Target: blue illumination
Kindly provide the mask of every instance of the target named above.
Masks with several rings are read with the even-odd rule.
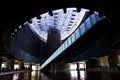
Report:
[[[88,9],[83,9],[82,7],[80,12],[77,12],[77,8],[73,7],[74,8],[66,8],[66,13],[64,13],[63,9],[54,10],[52,11],[53,15],[54,16],[49,15],[49,12],[44,13],[40,15],[41,19],[37,19],[37,17],[35,17],[31,19],[32,21],[32,23],[28,23],[30,28],[35,34],[39,35],[39,38],[45,41],[46,43],[47,39],[47,34],[49,29],[54,27],[60,30],[61,34],[61,40],[64,40],[65,39],[75,31],[81,22],[85,14],[85,13],[89,11]]]

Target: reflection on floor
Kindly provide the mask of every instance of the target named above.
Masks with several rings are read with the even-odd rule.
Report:
[[[56,73],[55,74],[51,73],[45,73],[38,71],[27,72],[21,73],[17,73],[2,75],[0,75],[0,80],[2,80],[93,80],[88,78],[88,79],[87,78],[87,76],[86,71],[80,71],[79,73],[79,77],[78,75],[78,71],[74,70],[70,70],[72,71],[69,71],[69,73],[66,71],[56,71]],[[111,78],[108,72],[90,72],[93,76],[94,74],[93,78],[94,76],[94,79],[99,80],[114,80],[112,79]],[[102,73],[102,75],[98,75],[103,77],[101,79],[97,79],[99,78],[95,75],[100,74]],[[119,80],[118,78],[117,80]]]

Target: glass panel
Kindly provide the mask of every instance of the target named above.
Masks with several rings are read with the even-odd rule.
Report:
[[[72,44],[75,40],[75,37],[74,32],[71,36]]]
[[[94,14],[89,17],[91,21],[91,23],[93,26],[96,22]]]
[[[64,47],[67,48],[68,47],[67,42],[66,40],[64,43]]]
[[[57,52],[59,51],[55,51],[53,55],[54,55],[52,59],[52,60],[57,57],[59,53]]]
[[[55,51],[56,53],[57,54],[61,53],[59,48]]]
[[[72,45],[71,44],[71,41],[70,36],[67,40],[68,46]]]
[[[75,32],[75,36],[76,40],[80,37],[80,33],[78,28]]]
[[[85,27],[84,23],[80,26],[80,31],[82,36],[84,34],[86,30],[85,31]]]
[[[60,46],[59,51],[61,54],[62,50],[62,47]]]
[[[85,26],[87,30],[92,26],[89,16],[85,22]]]
[[[62,44],[62,51],[66,50],[65,49],[64,44]]]
[[[96,22],[99,20],[99,13],[95,11],[94,10],[94,14]]]

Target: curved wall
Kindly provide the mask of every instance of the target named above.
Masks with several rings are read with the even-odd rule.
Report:
[[[11,51],[16,57],[29,61],[32,61],[30,60],[37,62],[38,59],[38,62],[42,62],[44,59],[44,50],[46,43],[41,40],[34,35],[30,29],[29,26],[25,25],[24,26],[23,25],[21,29],[19,29],[19,30],[10,41],[9,43],[9,47]]]

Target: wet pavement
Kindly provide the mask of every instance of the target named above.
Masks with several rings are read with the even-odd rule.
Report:
[[[25,72],[15,73],[11,73],[3,75],[0,75],[0,80],[113,80],[115,79],[112,79],[109,72],[91,72],[81,71],[79,72],[75,70],[70,70],[72,71],[57,71],[54,73],[44,73],[39,71]],[[90,79],[89,79],[90,77],[94,77]],[[118,78],[116,79],[115,80],[119,80]],[[117,74],[119,74],[118,72]]]

